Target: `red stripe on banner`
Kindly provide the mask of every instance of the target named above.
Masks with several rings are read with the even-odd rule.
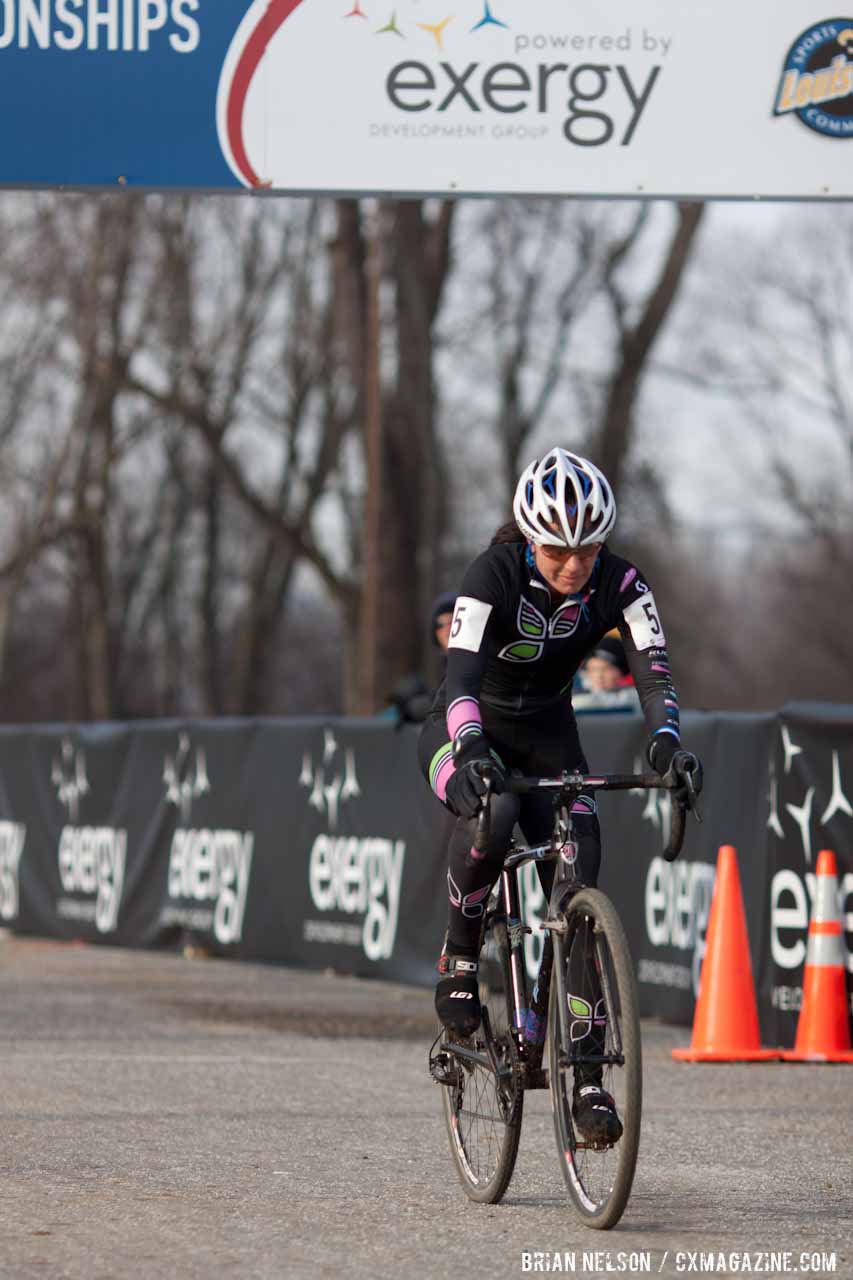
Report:
[[[250,186],[257,187],[264,185],[248,160],[243,135],[243,115],[249,87],[255,72],[272,38],[283,23],[303,0],[271,0],[249,39],[236,67],[229,95],[226,116],[228,141],[236,165]]]

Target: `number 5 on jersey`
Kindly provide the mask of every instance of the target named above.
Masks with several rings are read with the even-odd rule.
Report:
[[[459,596],[456,602],[451,627],[451,633],[448,647],[467,650],[475,653],[479,651],[488,620],[494,606],[471,597]]]
[[[649,592],[636,600],[624,610],[623,615],[630,629],[631,635],[637,650],[641,651],[654,647],[663,647],[666,643],[653,595]]]

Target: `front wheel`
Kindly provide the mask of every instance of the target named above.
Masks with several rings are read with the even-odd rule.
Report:
[[[549,1072],[558,1154],[570,1197],[585,1225],[605,1230],[617,1224],[627,1204],[635,1171],[640,1135],[642,1095],[641,1044],[636,983],[628,944],[621,921],[609,898],[596,889],[583,889],[573,896],[565,912],[566,934],[555,937],[555,960],[549,1010]],[[613,1097],[622,1127],[622,1134],[615,1142],[586,1140],[576,1125],[572,1109],[575,1084],[597,1083]]]
[[[444,1113],[452,1156],[467,1197],[480,1203],[496,1203],[504,1196],[515,1166],[523,1113],[523,1093],[520,1085],[516,1044],[512,1032],[512,997],[507,930],[503,920],[487,924],[481,956],[481,1002],[484,1014],[480,1029],[467,1041],[460,1042],[460,1050],[468,1050],[468,1056],[453,1053],[447,1031],[441,1035],[441,1049],[447,1054],[449,1082],[443,1086]]]

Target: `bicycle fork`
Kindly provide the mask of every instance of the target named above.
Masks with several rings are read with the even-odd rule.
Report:
[[[595,972],[600,989],[601,1021],[610,1028],[611,1052],[594,1054],[584,1053],[581,1046],[585,1037],[572,1038],[572,1026],[576,1020],[571,1015],[567,979],[569,951],[578,931],[573,930],[570,938],[568,928],[552,927],[556,976],[555,1000],[558,1012],[560,1055],[560,1064],[565,1067],[574,1066],[581,1060],[588,1066],[623,1064],[623,1059],[620,1021],[616,1014],[610,971],[606,960],[607,950],[602,931],[592,923],[592,941]],[[594,1020],[598,1001],[593,998],[590,1002],[590,1012]]]

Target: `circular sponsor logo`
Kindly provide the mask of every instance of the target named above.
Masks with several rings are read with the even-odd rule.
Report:
[[[853,137],[853,16],[823,20],[812,25],[802,32],[791,45],[784,63],[774,110],[775,115],[793,114],[808,128],[830,138],[841,139]]]

